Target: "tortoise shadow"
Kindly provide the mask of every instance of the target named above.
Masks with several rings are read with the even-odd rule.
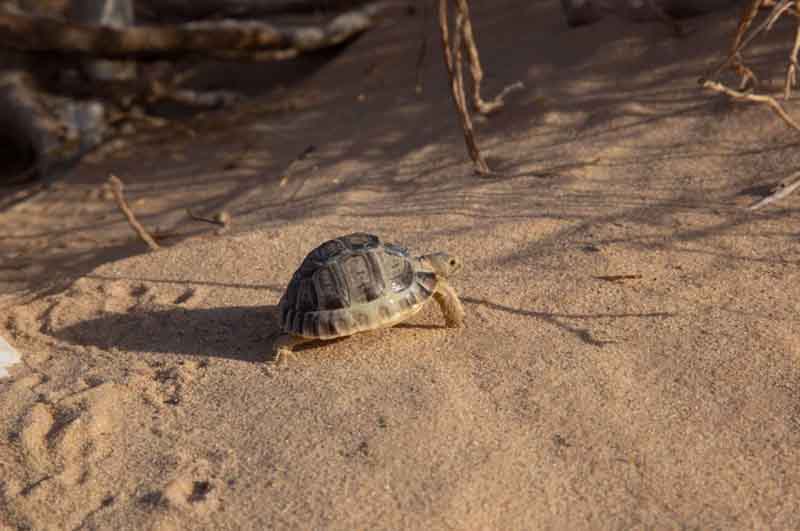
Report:
[[[127,313],[109,314],[86,320],[58,330],[54,335],[58,338],[82,346],[95,346],[105,350],[115,349],[132,352],[155,352],[159,353],[210,357],[257,363],[271,360],[271,337],[279,331],[277,305],[263,306],[243,306],[195,309],[177,307],[158,311],[133,309]]]
[[[245,306],[193,309],[178,307],[162,310],[133,310],[127,313],[108,314],[59,329],[53,334],[57,338],[80,346],[93,346],[106,350],[114,349],[131,352],[151,352],[192,356],[210,357],[257,363],[273,361],[272,339],[279,331],[279,316],[277,305],[262,306]],[[337,343],[348,338],[337,338],[328,340],[316,340],[297,346],[294,350],[299,352]],[[397,327],[412,328],[437,329],[444,326],[400,323]]]

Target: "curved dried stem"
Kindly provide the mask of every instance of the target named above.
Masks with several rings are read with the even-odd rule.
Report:
[[[741,101],[749,101],[768,105],[784,122],[795,130],[800,131],[800,125],[797,124],[774,98],[769,96],[745,93],[731,89],[718,82],[709,80],[702,80],[702,87],[726,95],[733,99]]]
[[[473,83],[473,105],[478,112],[485,115],[495,112],[504,106],[504,98],[510,93],[514,91],[523,89],[525,85],[518,81],[507,86],[494,98],[490,101],[484,100],[481,95],[481,85],[484,75],[481,64],[478,49],[476,44],[471,22],[467,0],[456,0],[457,9],[459,14],[463,17],[463,24],[460,33],[462,33],[467,52]]]
[[[111,174],[108,181],[113,195],[116,202],[131,227],[134,231],[148,246],[152,250],[158,250],[160,247],[153,237],[146,230],[137,219],[124,197],[124,184],[119,178]]]
[[[799,188],[800,188],[800,172],[795,172],[776,186],[771,194],[767,196],[748,207],[749,210],[757,210],[789,195]]]
[[[800,19],[798,19],[793,48],[790,54],[785,83],[784,92],[784,99],[786,100],[790,99],[791,91],[797,84],[798,54],[800,51]]]
[[[439,21],[444,58],[451,84],[451,91],[454,103],[462,128],[468,153],[472,159],[478,174],[485,175],[492,174],[476,143],[472,124],[466,104],[466,98],[463,85],[463,73],[461,63],[461,30],[463,26],[463,14],[457,12],[456,19],[456,25],[454,38],[451,44],[450,37],[448,15],[448,0],[439,0]],[[461,28],[459,24],[459,13],[461,17]]]

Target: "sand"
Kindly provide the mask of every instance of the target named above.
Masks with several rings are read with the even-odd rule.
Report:
[[[288,76],[285,67],[224,67],[225,77],[238,84],[262,76],[265,89],[236,111],[206,114],[188,122],[196,136],[179,129],[147,130],[118,152],[83,164],[55,186],[0,212],[3,294],[0,298],[0,331],[24,356],[0,386],[0,529],[787,529],[800,527],[800,328],[796,309],[800,291],[797,195],[755,214],[744,208],[800,164],[795,136],[769,111],[700,93],[695,80],[719,59],[736,22],[735,9],[690,20],[694,32],[679,40],[660,24],[634,24],[611,17],[589,27],[567,30],[556,2],[475,2],[475,26],[487,72],[487,96],[519,78],[528,88],[510,97],[507,110],[477,123],[478,139],[502,177],[482,180],[470,172],[432,32],[421,97],[412,90],[421,17],[398,17],[328,61],[307,60]],[[280,294],[305,253],[327,238],[364,229],[420,252],[443,250],[460,255],[467,266],[453,281],[468,312],[463,330],[446,329],[435,304],[394,328],[304,347],[281,369],[265,364]],[[98,186],[109,170],[124,178],[132,205],[150,228],[194,233],[149,253]],[[778,89],[793,27],[781,23],[750,55],[767,88]],[[184,215],[186,206],[208,215],[225,207],[235,220],[230,233],[219,236]],[[311,143],[317,150],[283,180],[285,165]]]

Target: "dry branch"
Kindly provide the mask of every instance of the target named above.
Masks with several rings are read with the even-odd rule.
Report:
[[[195,214],[191,209],[187,209],[186,212],[190,219],[215,225],[219,227],[216,231],[216,235],[221,235],[228,231],[232,223],[232,217],[227,210],[223,210],[215,214],[210,218]]]
[[[800,21],[798,19],[794,43],[789,59],[789,65],[787,69],[784,91],[784,99],[787,100],[790,98],[792,88],[794,88],[797,84],[797,72],[798,64],[797,57],[800,50]]]
[[[423,90],[422,75],[424,63],[427,56],[428,44],[428,33],[427,31],[429,15],[428,1],[424,1],[422,8],[422,18],[420,42],[415,69],[415,91],[417,94],[421,94]]]
[[[60,19],[40,17],[0,11],[0,47],[23,52],[42,52],[85,55],[108,58],[138,57],[143,58],[159,58],[197,53],[225,58],[247,58],[248,52],[267,53],[272,58],[317,50],[343,43],[356,37],[372,26],[382,11],[396,4],[395,2],[379,2],[337,16],[326,25],[319,27],[282,28],[263,22],[228,20],[191,22],[175,25],[134,26],[121,28],[81,24]]]
[[[108,182],[115,200],[119,208],[125,216],[129,224],[136,233],[148,246],[152,250],[157,250],[161,248],[157,243],[136,218],[133,212],[124,197],[124,186],[122,181],[111,173]]]
[[[474,163],[477,172],[482,175],[490,175],[491,171],[479,150],[475,138],[472,123],[466,105],[466,99],[463,87],[463,78],[461,64],[461,32],[459,26],[459,17],[463,18],[463,13],[457,11],[455,36],[451,46],[449,31],[448,12],[448,0],[439,0],[439,21],[444,57],[451,85],[451,90],[456,110],[460,120],[468,152]]]
[[[773,97],[762,95],[751,94],[738,91],[729,88],[718,82],[709,80],[701,80],[701,85],[705,88],[728,96],[735,100],[744,101],[749,101],[768,105],[782,120],[795,130],[800,131],[800,126],[796,123]]]
[[[496,111],[504,106],[504,98],[510,93],[514,91],[523,89],[525,85],[518,81],[504,88],[495,98],[488,102],[484,100],[481,95],[481,84],[484,76],[477,47],[473,33],[467,0],[456,0],[457,9],[460,16],[464,18],[461,31],[466,49],[473,81],[473,105],[478,112],[485,115]]]
[[[309,145],[297,156],[289,163],[281,175],[280,178],[279,186],[283,188],[288,184],[290,178],[299,162],[304,160],[317,149],[314,145]]]
[[[730,66],[739,74],[742,79],[739,90],[744,90],[750,83],[757,84],[757,79],[753,72],[743,64],[740,54],[756,37],[766,30],[768,31],[780,16],[793,4],[794,0],[781,0],[775,3],[769,15],[751,32],[745,37],[746,33],[763,4],[765,0],[750,0],[742,14],[734,36],[728,56],[708,77],[716,80],[723,70]]]
[[[789,195],[799,188],[800,188],[800,172],[796,172],[777,185],[773,191],[774,192],[748,207],[749,210],[757,210]]]

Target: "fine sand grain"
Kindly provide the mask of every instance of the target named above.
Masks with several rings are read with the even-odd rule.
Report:
[[[767,109],[701,94],[695,79],[719,60],[736,23],[734,10],[690,20],[690,35],[677,40],[665,26],[609,18],[589,27],[567,30],[556,2],[474,2],[475,29],[487,72],[486,95],[519,78],[528,88],[510,97],[507,109],[477,124],[478,140],[501,177],[485,180],[471,175],[436,47],[426,61],[423,95],[413,93],[420,18],[400,16],[322,65],[310,61],[300,80],[286,80],[237,110],[194,118],[195,138],[176,131],[149,132],[111,157],[81,166],[62,183],[0,215],[4,268],[0,331],[25,357],[0,384],[0,529],[791,529],[800,527],[800,290],[797,195],[755,214],[744,208],[800,165],[797,138]],[[465,329],[447,330],[434,304],[400,327],[300,348],[282,369],[264,364],[280,294],[305,253],[326,238],[366,230],[420,252],[443,250],[462,256],[466,269],[453,280],[467,311]],[[185,218],[187,205],[208,216],[224,208],[234,219],[232,234],[202,234],[149,254],[98,187],[110,170],[124,178],[131,206],[150,229],[199,233],[209,229]],[[750,53],[767,86],[778,89],[793,28],[782,23]],[[283,169],[310,144],[317,148],[286,177]]]

